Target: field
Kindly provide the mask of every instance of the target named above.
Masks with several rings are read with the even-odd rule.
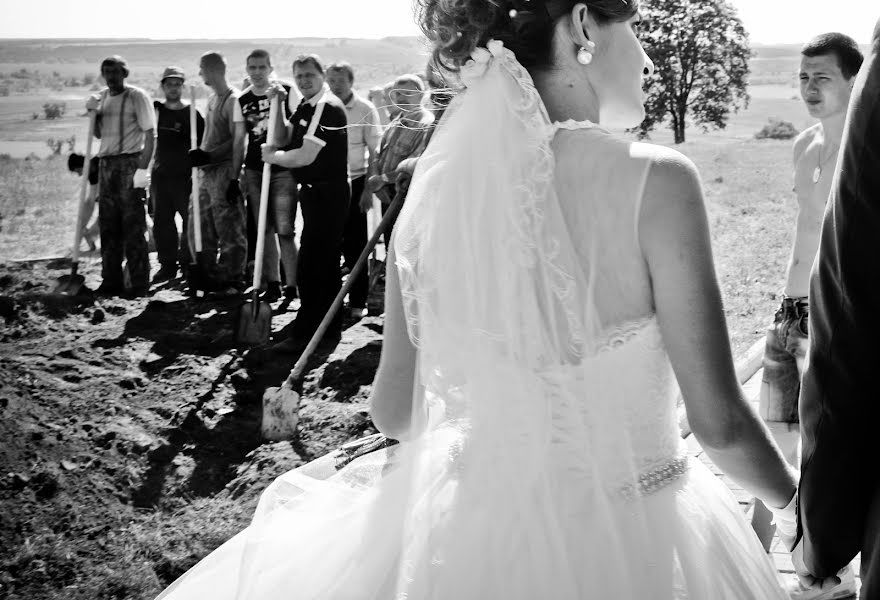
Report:
[[[150,299],[83,299],[60,302],[47,293],[55,278],[70,269],[64,260],[18,262],[33,257],[64,256],[70,244],[78,180],[67,172],[63,156],[48,156],[47,138],[81,140],[85,125],[81,107],[92,86],[83,80],[104,55],[119,52],[133,64],[132,81],[153,91],[162,66],[176,62],[193,74],[195,59],[210,47],[224,47],[233,65],[240,65],[253,42],[67,42],[0,43],[0,80],[21,87],[0,98],[0,156],[0,187],[0,451],[0,598],[56,599],[101,598],[149,599],[196,560],[246,524],[260,490],[277,474],[321,455],[349,439],[374,431],[365,409],[382,342],[381,288],[371,296],[369,318],[347,324],[341,341],[316,355],[304,387],[301,429],[297,441],[266,444],[259,439],[260,398],[265,387],[280,383],[293,359],[239,350],[232,340],[236,306],[228,302],[195,302],[182,295],[179,282],[161,286]],[[771,117],[786,120],[801,130],[812,123],[799,101],[792,76],[797,63],[797,48],[759,48],[753,67],[750,107],[734,116],[725,130],[705,133],[689,128],[688,141],[677,148],[696,162],[703,178],[717,268],[734,350],[741,353],[761,336],[776,306],[790,246],[795,207],[791,191],[791,142],[753,139]],[[421,70],[420,46],[415,40],[297,40],[293,42],[261,41],[285,65],[299,51],[317,51],[327,59],[348,58],[356,65],[360,90],[389,80],[396,72]],[[100,256],[87,252],[82,267],[91,288],[100,281]],[[45,102],[67,102],[66,115],[47,121],[41,111]],[[274,331],[284,330],[293,312],[275,304]],[[671,145],[672,133],[657,130],[651,141]],[[28,77],[9,77],[24,68]],[[244,73],[231,71],[233,82]]]

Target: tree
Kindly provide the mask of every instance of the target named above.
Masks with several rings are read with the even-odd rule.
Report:
[[[730,0],[665,0],[642,5],[643,20],[640,37],[645,50],[656,66],[654,73],[647,82],[646,118],[637,130],[643,138],[668,117],[676,144],[685,142],[685,131],[688,118],[707,132],[710,128],[724,129],[731,113],[748,106],[747,79],[749,72],[749,60],[752,55],[748,42],[748,35]]]

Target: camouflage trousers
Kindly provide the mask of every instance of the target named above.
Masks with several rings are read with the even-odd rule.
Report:
[[[236,204],[230,204],[226,198],[226,192],[230,182],[238,177],[233,175],[231,164],[226,163],[200,169],[199,180],[199,197],[202,239],[201,266],[216,283],[242,285],[245,272],[247,251],[246,218],[243,200],[240,196]],[[188,236],[192,252],[196,250],[194,230],[193,207],[190,202],[188,221]]]
[[[149,268],[148,245],[145,237],[146,227],[144,192],[133,187],[133,179],[139,160],[138,153],[101,157],[99,163],[99,226],[101,245],[103,283],[110,287],[123,288],[123,256],[127,262],[132,288],[145,288],[149,286]]]

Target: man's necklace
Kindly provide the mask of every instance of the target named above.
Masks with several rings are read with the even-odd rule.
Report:
[[[821,149],[818,157],[818,162],[813,174],[812,180],[814,184],[818,183],[821,177],[824,167],[832,157],[835,157],[839,148],[839,144],[831,153],[823,160],[821,156]]]

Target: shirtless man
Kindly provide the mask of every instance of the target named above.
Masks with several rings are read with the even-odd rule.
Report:
[[[803,47],[799,74],[801,95],[809,114],[820,122],[799,134],[794,143],[794,190],[798,204],[798,210],[794,242],[787,270],[782,302],[768,331],[763,361],[763,379],[760,396],[760,411],[786,457],[792,465],[798,466],[799,429],[798,400],[803,363],[808,345],[809,285],[811,268],[818,248],[822,221],[832,182],[852,88],[863,58],[856,41],[840,33],[828,33],[816,37]],[[774,530],[769,511],[757,500],[752,523],[765,548],[769,549]]]

